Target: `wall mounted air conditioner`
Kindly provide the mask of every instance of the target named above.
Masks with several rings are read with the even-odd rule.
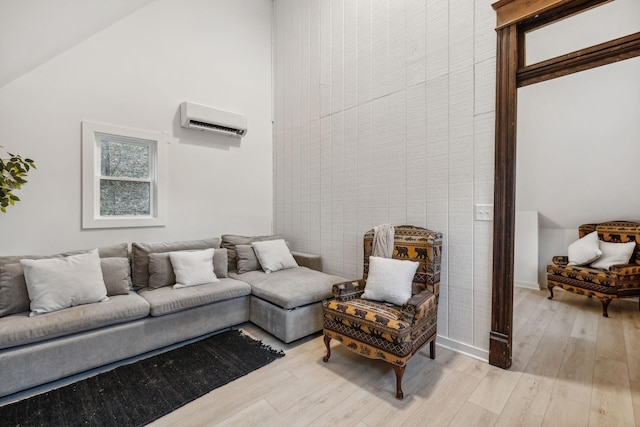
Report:
[[[180,105],[181,115],[181,126],[185,128],[218,133],[230,136],[241,137],[245,136],[247,131],[247,118],[243,115],[188,102],[184,102]]]

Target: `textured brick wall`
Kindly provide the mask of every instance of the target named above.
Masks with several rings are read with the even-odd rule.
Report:
[[[445,235],[439,320],[440,343],[485,357],[490,329],[492,223],[473,221],[473,203],[493,203],[495,53],[495,17],[490,0],[274,0],[274,81],[275,131],[274,158],[274,231],[285,235],[298,250],[322,254],[325,271],[351,277],[362,276],[362,233],[379,223],[412,224],[441,231]]]

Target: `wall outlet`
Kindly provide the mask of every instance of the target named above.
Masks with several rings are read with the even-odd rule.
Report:
[[[493,204],[475,204],[475,221],[493,221]]]

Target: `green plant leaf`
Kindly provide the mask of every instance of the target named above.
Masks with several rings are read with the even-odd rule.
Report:
[[[24,159],[19,155],[7,152],[9,158],[0,159],[0,211],[6,214],[6,206],[15,206],[15,202],[20,201],[19,197],[14,195],[12,191],[21,189],[21,185],[27,183],[26,177],[31,168],[36,168],[34,161],[29,158]]]

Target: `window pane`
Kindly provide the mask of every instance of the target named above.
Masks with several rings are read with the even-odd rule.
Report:
[[[135,182],[106,180],[100,179],[100,216],[124,216],[151,215],[150,200],[150,182]]]
[[[101,176],[139,178],[149,178],[149,146],[102,140],[101,143]]]

